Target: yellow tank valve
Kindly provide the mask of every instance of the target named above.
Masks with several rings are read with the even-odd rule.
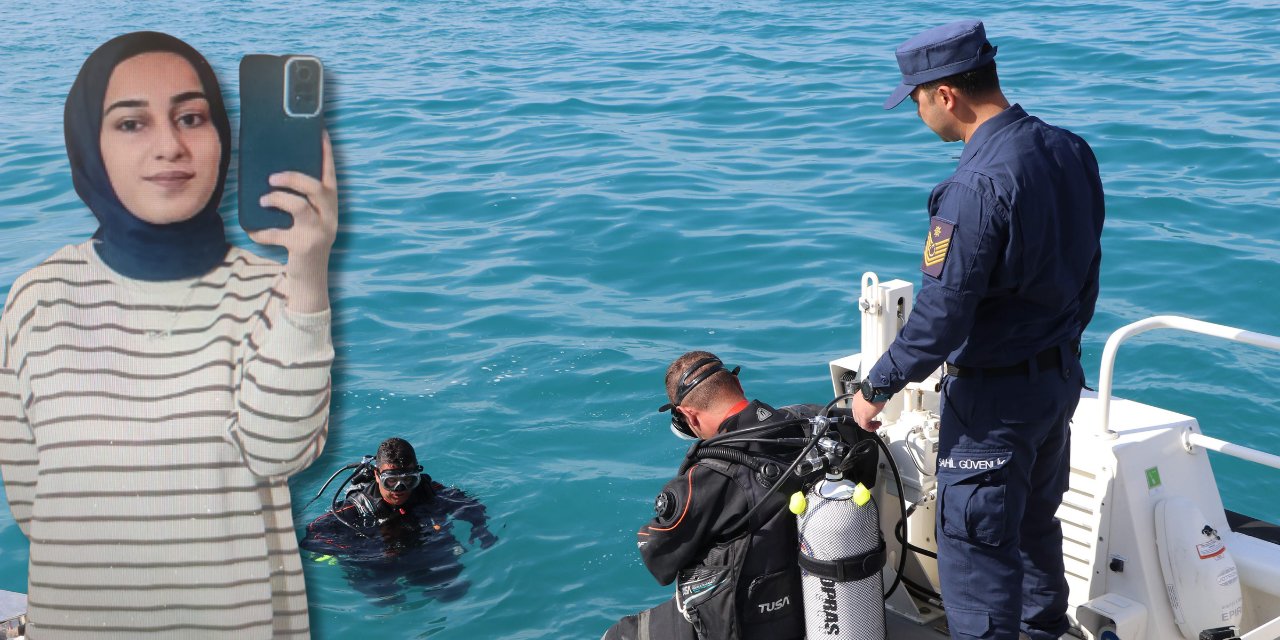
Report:
[[[807,507],[807,500],[805,494],[799,490],[790,495],[789,508],[792,513],[796,515],[800,515],[804,513]]]
[[[872,497],[870,490],[865,487],[862,483],[858,483],[854,489],[853,497],[854,503],[858,506],[864,506]]]

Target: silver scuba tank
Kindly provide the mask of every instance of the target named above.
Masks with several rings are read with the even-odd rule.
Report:
[[[882,576],[885,548],[880,531],[877,505],[866,488],[840,476],[829,474],[804,494],[793,495],[792,511],[797,514],[807,639],[885,640],[885,614]]]

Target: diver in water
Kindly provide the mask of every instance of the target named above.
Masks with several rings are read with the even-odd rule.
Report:
[[[376,456],[349,466],[355,470],[339,489],[330,509],[310,523],[299,547],[320,555],[318,562],[332,558],[343,567],[353,587],[383,605],[403,602],[405,585],[425,587],[428,594],[442,601],[456,600],[466,593],[470,583],[456,580],[463,568],[457,559],[465,550],[452,532],[452,521],[460,519],[470,524],[469,542],[487,550],[498,538],[489,530],[484,506],[459,489],[440,484],[423,472],[412,446],[401,438],[390,438],[380,444]]]

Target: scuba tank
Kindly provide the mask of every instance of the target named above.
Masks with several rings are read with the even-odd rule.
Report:
[[[836,638],[843,640],[883,640],[885,636],[885,615],[882,570],[885,559],[885,544],[880,532],[878,507],[867,488],[838,474],[829,474],[803,494],[796,493],[792,511],[798,513],[799,539],[807,639]]]
[[[863,432],[849,416],[827,416],[828,412],[845,395],[829,403],[819,415],[799,418],[809,423],[808,436],[799,442],[788,438],[775,438],[773,442],[800,447],[794,461],[779,474],[777,462],[742,450],[735,450],[738,438],[764,435],[744,432],[721,434],[693,445],[681,473],[694,461],[711,457],[744,465],[756,471],[758,481],[769,485],[768,493],[791,491],[798,483],[800,490],[791,495],[790,510],[798,516],[798,542],[797,563],[800,568],[807,640],[885,640],[885,600],[898,585],[897,577],[886,594],[883,585],[882,569],[886,559],[886,546],[880,528],[880,516],[868,486],[874,486],[879,473],[878,456],[882,451],[903,495],[900,477],[885,444],[874,435]],[[761,500],[741,519],[745,524],[767,502]],[[906,555],[899,555],[899,577]]]

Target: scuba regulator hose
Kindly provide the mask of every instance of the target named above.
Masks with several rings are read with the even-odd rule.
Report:
[[[743,464],[754,471],[760,472],[763,466],[772,462],[762,463],[754,456],[738,449],[723,445],[752,442],[778,444],[803,445],[809,443],[810,438],[781,438],[749,437],[810,423],[808,418],[795,418],[787,420],[744,429],[730,433],[720,434],[693,444],[678,473],[684,474],[695,462],[694,458],[713,458]]]
[[[336,489],[332,498],[328,512],[333,514],[336,520],[349,528],[361,537],[368,538],[366,534],[357,526],[340,515],[339,503],[340,497],[344,495],[343,490],[353,479],[362,472],[372,468],[374,457],[365,455],[360,462],[348,464],[335,471],[322,486],[315,496],[302,507],[303,511],[321,497],[332,481],[341,473],[348,470],[353,470]]]

